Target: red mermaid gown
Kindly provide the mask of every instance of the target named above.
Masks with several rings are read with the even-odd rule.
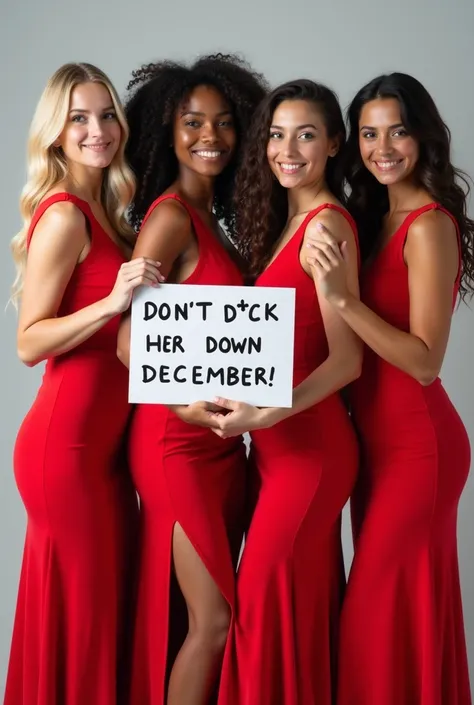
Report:
[[[127,371],[115,356],[119,320],[117,316],[83,343],[67,353],[48,360],[39,392],[19,431],[14,452],[15,477],[28,517],[26,539],[4,705],[116,705],[118,694],[117,679],[123,665],[123,649],[130,550],[137,518],[136,494],[127,475],[121,446],[129,412]],[[90,227],[91,249],[85,260],[76,266],[57,314],[64,317],[110,294],[124,256],[96,220],[87,202],[67,193],[58,193],[45,200],[35,212],[28,234],[28,244],[43,213],[54,203],[68,201],[82,211]]]
[[[333,394],[316,405],[267,429],[252,432],[252,456],[259,490],[237,578],[237,615],[226,650],[218,705],[330,705],[334,703],[335,689],[338,624],[345,579],[341,542],[341,513],[354,485],[358,462],[357,442],[348,415],[339,395]],[[339,212],[356,228],[347,212],[333,204],[326,204],[308,214],[289,242],[256,281],[256,286],[295,287],[296,295],[293,385],[297,386],[328,357],[328,345],[313,280],[302,269],[299,257],[307,224],[322,210],[330,208]]]
[[[470,449],[466,431],[439,379],[424,387],[407,374],[386,362],[366,348],[362,376],[352,385],[351,398],[354,420],[359,432],[362,449],[361,469],[353,500],[355,551],[341,622],[339,705],[469,705],[471,701],[459,581],[456,530],[458,502],[469,471]],[[408,271],[403,259],[403,249],[409,227],[418,216],[432,209],[445,210],[434,202],[411,213],[362,276],[361,291],[363,301],[386,321],[404,331],[410,331]],[[453,290],[453,307],[459,290],[459,275]]]
[[[164,405],[139,404],[134,414],[130,434],[130,468],[141,502],[141,526],[138,598],[130,705],[164,705],[170,667],[185,635],[182,617],[175,605],[185,613],[185,606],[173,601],[172,540],[174,523],[179,523],[232,609],[235,603],[235,574],[233,550],[242,538],[242,517],[245,485],[246,455],[242,437],[223,440],[208,429],[187,424]],[[243,285],[242,276],[222,244],[202,221],[195,210],[175,194],[159,197],[151,206],[145,219],[163,200],[172,198],[180,202],[189,213],[199,248],[199,259],[196,268],[184,283],[212,285]]]

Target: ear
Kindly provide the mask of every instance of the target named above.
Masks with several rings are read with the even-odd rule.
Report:
[[[330,140],[329,153],[329,157],[335,157],[339,151],[340,147],[341,139],[339,135],[338,136],[333,138]]]

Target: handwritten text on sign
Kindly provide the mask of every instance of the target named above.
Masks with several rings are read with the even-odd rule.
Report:
[[[157,288],[143,287],[135,293],[132,306],[131,349],[129,399],[131,403],[186,404],[201,400],[211,400],[217,395],[262,406],[290,407],[292,403],[293,355],[295,289],[255,287],[207,286],[165,284]]]

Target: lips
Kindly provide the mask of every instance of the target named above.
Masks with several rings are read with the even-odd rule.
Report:
[[[277,162],[280,169],[284,174],[289,175],[295,174],[306,165],[303,163],[287,163]]]
[[[202,159],[211,161],[216,160],[222,157],[227,152],[224,150],[193,150],[193,154],[194,154]]]
[[[107,143],[85,144],[81,145],[82,148],[86,148],[90,150],[91,151],[100,153],[106,151],[109,147],[111,143],[107,141]]]
[[[396,167],[403,162],[403,159],[399,159],[397,160],[390,160],[380,161],[374,160],[374,163],[379,170],[384,171],[388,171]]]

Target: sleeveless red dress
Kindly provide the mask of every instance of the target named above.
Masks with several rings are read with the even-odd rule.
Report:
[[[137,405],[130,429],[130,469],[140,498],[141,516],[139,585],[130,705],[165,705],[168,673],[187,630],[181,619],[186,607],[174,601],[172,566],[172,536],[175,523],[179,523],[233,611],[235,600],[235,572],[232,548],[238,550],[243,532],[241,522],[245,489],[246,455],[242,437],[223,440],[209,429],[185,423],[164,405]],[[184,283],[210,285],[243,285],[242,276],[224,247],[202,221],[196,211],[174,193],[160,197],[152,204],[143,223],[163,200],[172,198],[180,202],[190,216],[199,249],[198,265]]]
[[[469,471],[470,451],[467,434],[439,379],[425,387],[366,348],[362,376],[352,385],[351,398],[354,420],[359,432],[362,449],[362,464],[353,501],[355,551],[341,623],[339,705],[467,705],[471,703],[459,582],[456,535],[458,501]],[[410,331],[408,269],[403,259],[403,251],[409,227],[419,215],[436,208],[452,216],[435,202],[411,213],[362,276],[361,291],[363,301],[387,322],[406,332]],[[453,307],[459,290],[459,274],[453,292]]]
[[[119,319],[118,315],[86,341],[69,352],[48,360],[39,392],[19,431],[14,451],[15,478],[28,515],[26,540],[4,705],[117,705],[117,673],[120,665],[127,564],[132,530],[137,518],[136,496],[126,472],[120,448],[129,412],[127,371],[115,356]],[[69,201],[82,211],[90,227],[91,249],[85,260],[76,266],[63,297],[58,316],[68,315],[105,297],[112,289],[124,257],[99,224],[86,202],[68,193],[58,193],[43,201],[36,210],[28,234],[28,245],[41,215],[54,203]]]
[[[334,704],[335,664],[339,616],[344,584],[344,571],[341,542],[341,512],[352,490],[358,466],[358,447],[349,417],[339,395],[334,394],[316,405],[269,428],[252,432],[252,453],[259,490],[237,578],[237,619],[226,650],[221,683],[220,705],[330,705]],[[307,224],[322,210],[330,208],[339,212],[349,221],[355,233],[355,225],[345,210],[331,204],[326,204],[309,213],[286,246],[256,281],[257,286],[296,288],[293,386],[297,386],[327,358],[328,346],[314,283],[301,267],[299,256]]]

